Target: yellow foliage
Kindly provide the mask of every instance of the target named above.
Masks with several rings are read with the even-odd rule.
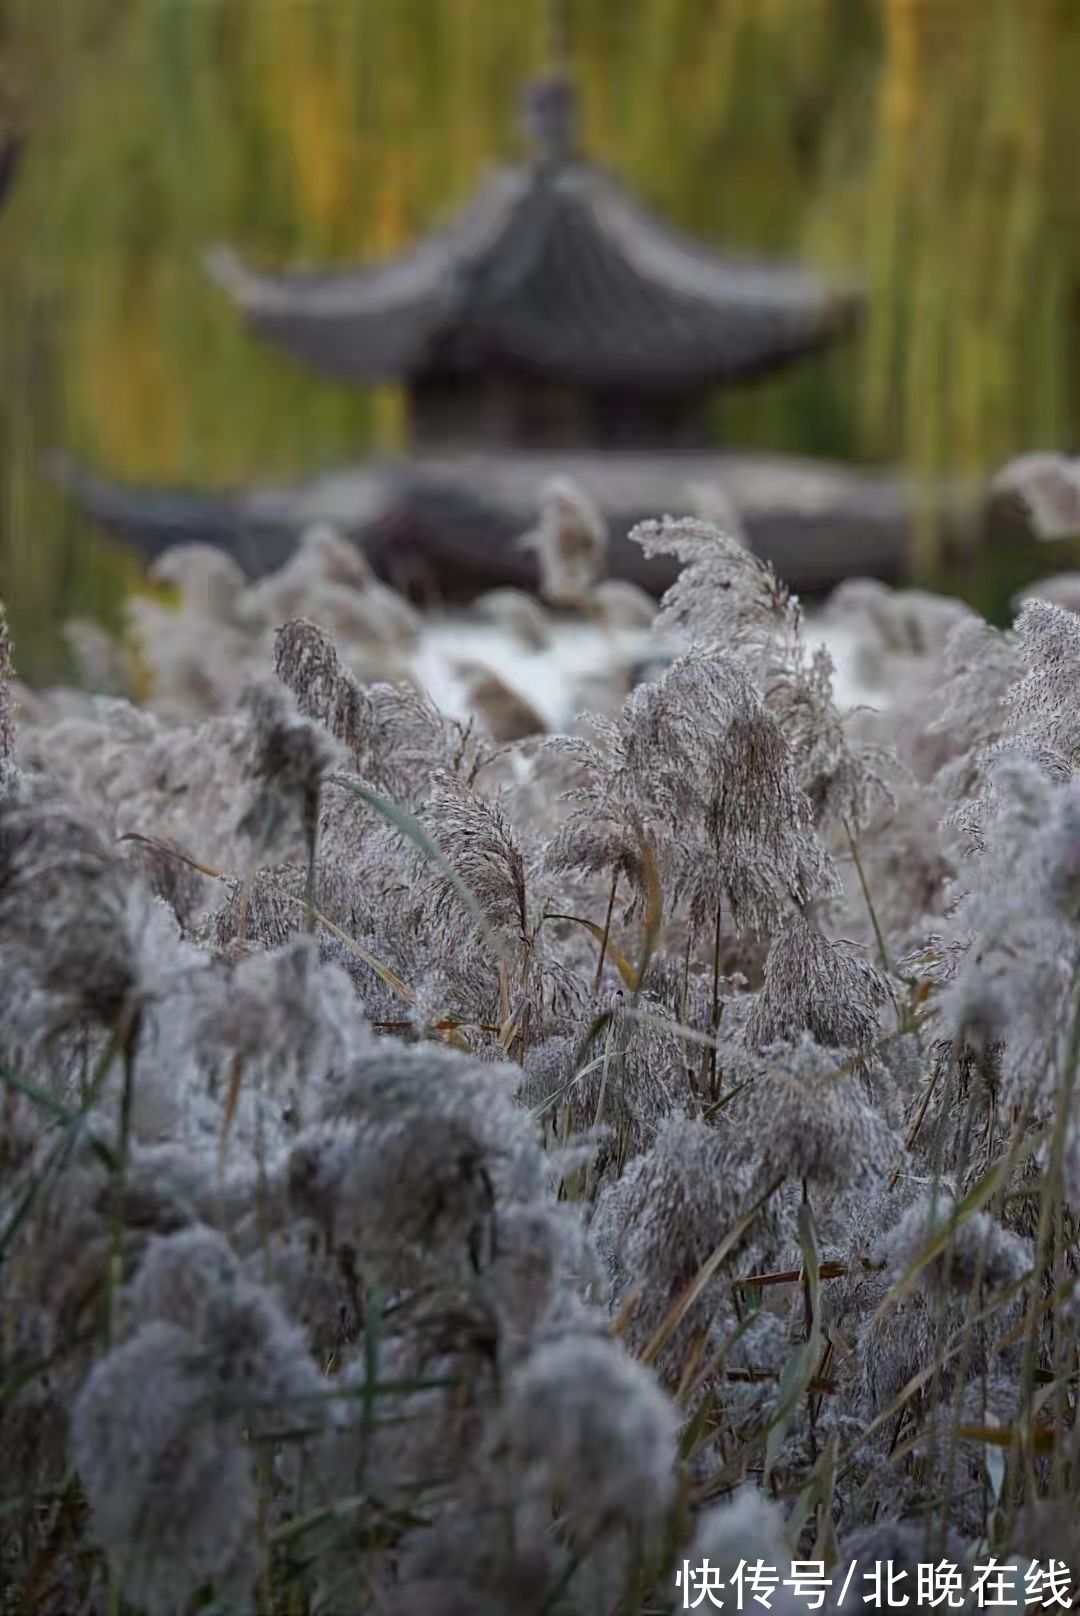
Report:
[[[115,0],[107,29],[90,27],[77,1],[0,0],[5,39],[2,87],[36,123],[16,202],[0,221],[0,290],[10,329],[0,333],[0,480],[7,489],[0,568],[38,602],[72,567],[45,560],[39,524],[56,522],[57,504],[43,503],[34,470],[40,449],[61,441],[115,473],[196,481],[283,476],[402,442],[405,409],[396,389],[366,398],[335,389],[246,338],[226,300],[206,286],[197,267],[202,246],[221,237],[268,261],[340,261],[393,253],[460,203],[487,164],[513,149],[514,92],[548,54],[549,0],[199,0]],[[862,276],[869,294],[863,342],[822,371],[724,402],[725,425],[753,446],[899,458],[923,473],[985,468],[1009,452],[1078,439],[1076,286],[1080,284],[1080,186],[1069,158],[1080,135],[1080,7],[1072,0],[635,0],[572,0],[573,52],[587,147],[683,228],[740,247],[809,257]]]
[[[103,459],[121,475],[168,478],[175,469],[180,432],[179,409],[180,403],[161,344],[161,292],[157,276],[134,290],[112,318],[87,321],[81,345],[81,361],[72,378],[79,388],[78,403],[88,419],[94,420]]]

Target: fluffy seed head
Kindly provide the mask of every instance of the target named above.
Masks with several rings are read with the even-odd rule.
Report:
[[[617,1344],[592,1336],[571,1335],[539,1348],[512,1377],[506,1404],[507,1436],[517,1456],[544,1486],[560,1493],[577,1529],[586,1534],[603,1526],[620,1526],[651,1539],[661,1527],[674,1495],[673,1458],[678,1419],[674,1408],[649,1372],[625,1354]]]

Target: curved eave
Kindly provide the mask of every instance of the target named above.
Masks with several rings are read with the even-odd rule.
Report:
[[[450,313],[393,311],[375,319],[354,314],[298,313],[267,296],[235,298],[251,331],[332,380],[361,386],[415,379],[427,373],[479,374],[490,369],[588,388],[628,387],[656,391],[704,388],[766,375],[830,348],[856,330],[862,306],[856,295],[837,299],[817,314],[780,316],[766,307],[741,310],[738,315],[717,314],[665,298],[660,318],[652,316],[647,290],[637,299],[643,309],[640,319],[627,311],[613,321],[601,291],[595,311],[587,300],[572,314],[569,299],[550,298],[563,305],[557,318],[549,318],[541,304],[532,312],[512,311],[454,322]]]
[[[232,556],[250,577],[258,577],[285,563],[304,527],[318,520],[330,520],[349,536],[358,536],[381,516],[387,505],[386,479],[377,467],[361,467],[335,478],[322,478],[286,487],[261,485],[248,489],[209,492],[190,487],[113,480],[94,473],[58,450],[42,457],[41,470],[86,517],[125,543],[148,563],[174,545],[196,542],[216,546]]]
[[[458,331],[436,356],[431,368],[467,373],[492,366],[530,378],[596,390],[668,393],[701,390],[768,375],[830,348],[857,328],[859,310],[835,307],[825,319],[778,321],[767,314],[742,314],[735,329],[724,319],[703,320],[698,311],[674,309],[668,304],[659,318],[641,298],[641,312],[606,322],[586,303],[571,317],[566,300],[558,326],[548,323],[542,315],[492,322]],[[463,363],[453,359],[462,350],[468,356]]]
[[[209,277],[229,295],[249,330],[335,380],[372,384],[397,379],[412,370],[419,361],[431,327],[431,304],[379,298],[379,282],[385,280],[385,271],[364,275],[343,275],[337,280],[300,274],[278,276],[262,275],[246,266],[230,249],[218,246],[204,256]]]
[[[171,545],[196,540],[217,545],[254,578],[284,564],[303,530],[315,521],[330,521],[365,549],[378,571],[393,579],[415,570],[435,578],[446,597],[464,598],[491,586],[535,587],[535,559],[516,541],[535,520],[538,491],[556,471],[574,478],[603,513],[611,528],[610,573],[659,592],[671,582],[675,565],[662,558],[647,559],[625,536],[636,520],[659,512],[693,510],[701,491],[716,483],[739,510],[754,549],[772,560],[781,576],[797,590],[819,591],[850,575],[892,577],[902,572],[913,523],[914,491],[901,479],[840,465],[764,455],[626,454],[545,456],[533,453],[432,457],[385,466],[369,464],[323,475],[301,485],[256,488],[223,495],[112,482],[65,462],[50,469],[82,510],[151,560]],[[966,543],[970,536],[970,490],[947,486],[934,494],[949,534]]]
[[[251,330],[334,379],[367,384],[403,379],[424,368],[426,354],[461,301],[460,268],[492,251],[528,184],[521,170],[507,169],[495,171],[445,228],[427,235],[411,250],[395,258],[363,267],[329,272],[300,270],[264,275],[247,266],[230,247],[219,245],[208,250],[203,260],[208,274],[230,297]]]
[[[216,494],[185,488],[116,481],[96,475],[56,450],[43,457],[41,471],[90,519],[136,551],[148,563],[175,545],[197,542],[215,546],[232,555],[250,575],[283,563],[296,541],[292,525],[265,519],[256,511],[248,509],[247,497],[227,492]]]
[[[669,388],[704,387],[774,370],[828,346],[856,327],[862,300],[855,290],[835,288],[800,268],[716,254],[654,220],[601,171],[584,164],[562,170],[507,230],[506,262],[483,266],[458,343],[543,375],[585,385]]]
[[[587,387],[702,388],[773,371],[831,345],[857,325],[862,297],[851,288],[833,288],[800,268],[717,254],[653,218],[601,170],[582,162],[548,173],[513,168],[495,175],[445,231],[429,236],[400,259],[353,272],[260,275],[229,251],[218,247],[206,258],[209,273],[229,294],[252,330],[333,379],[360,384],[413,379],[428,373],[473,376],[496,369]]]
[[[215,496],[167,486],[127,484],[98,476],[59,451],[53,451],[42,457],[41,472],[91,517],[125,536],[149,531],[160,533],[164,542],[174,542],[174,536],[214,543],[236,526],[239,514],[236,498],[227,494]]]

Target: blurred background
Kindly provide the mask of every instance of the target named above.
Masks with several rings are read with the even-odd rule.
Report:
[[[357,260],[405,246],[471,193],[486,165],[519,149],[513,90],[546,62],[552,8],[535,0],[0,0],[0,145],[11,175],[0,211],[0,582],[27,677],[52,676],[64,655],[56,627],[69,614],[113,616],[135,569],[39,477],[41,452],[60,444],[110,476],[214,486],[307,474],[401,442],[403,401],[393,388],[364,393],[330,385],[249,336],[199,263],[207,242],[225,239],[265,262]],[[642,201],[703,240],[765,251],[863,279],[869,301],[859,340],[716,404],[718,442],[902,466],[929,477],[983,475],[1017,451],[1075,445],[1080,404],[1080,94],[1080,5],[1072,0],[617,0],[573,0],[571,65],[579,88],[584,148],[630,183]]]

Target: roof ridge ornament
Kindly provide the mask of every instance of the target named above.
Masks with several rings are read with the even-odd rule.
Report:
[[[521,123],[536,167],[547,169],[562,167],[577,156],[577,97],[571,76],[566,69],[558,68],[533,79],[525,85],[521,98]]]

